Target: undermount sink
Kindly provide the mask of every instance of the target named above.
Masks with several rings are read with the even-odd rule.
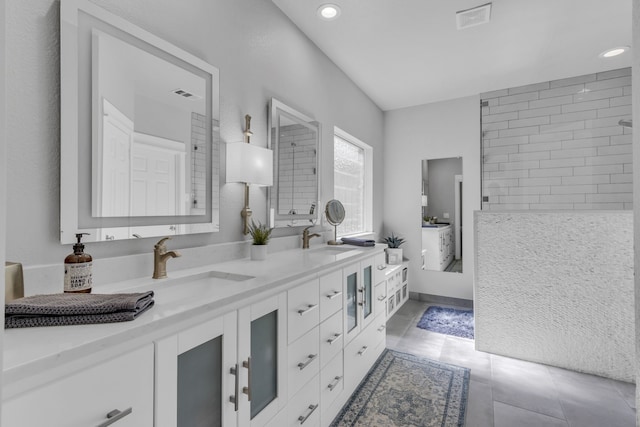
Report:
[[[349,253],[353,251],[359,251],[360,249],[359,247],[355,247],[350,245],[328,245],[314,248],[309,251],[312,253],[320,253],[332,255],[337,255]]]
[[[256,277],[248,275],[212,270],[181,277],[171,277],[161,282],[168,283],[184,283],[200,281],[208,279],[218,279],[226,281],[241,282],[253,279]],[[215,284],[215,280],[210,281]]]

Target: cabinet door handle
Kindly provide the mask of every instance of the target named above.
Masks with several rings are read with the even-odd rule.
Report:
[[[342,378],[342,376],[335,376],[334,379],[334,381],[328,385],[328,388],[331,392],[337,386]]]
[[[381,325],[377,330],[380,332],[381,332],[385,329],[385,325]]]
[[[248,356],[247,360],[242,362],[243,367],[247,369],[248,371],[248,377],[247,386],[243,388],[242,392],[248,396],[248,401],[251,401],[251,358],[249,357]]]
[[[368,349],[368,347],[366,346],[364,346],[360,349],[362,350],[359,350],[357,354],[361,356],[365,354]]]
[[[310,410],[306,415],[302,415],[298,417],[298,422],[299,420],[300,425],[304,424],[304,423],[318,407],[318,404],[314,405],[309,405],[308,410]]]
[[[335,292],[326,296],[326,297],[331,300],[343,294],[342,293],[341,291],[333,291]]]
[[[386,295],[382,295],[377,298],[379,302],[380,301],[384,301],[385,298],[386,300]]]
[[[106,427],[114,423],[128,415],[132,413],[132,406],[122,411],[115,409],[106,414],[107,420],[97,426],[98,427]]]
[[[234,364],[236,365],[230,369],[230,374],[231,374],[235,376],[235,388],[234,395],[230,396],[229,401],[234,404],[234,408],[235,412],[237,412],[239,408],[239,401],[238,397],[239,387],[239,381],[238,364]]]
[[[367,305],[366,296],[365,287],[363,287],[359,289],[359,292],[361,292],[363,296],[362,298],[362,302],[359,303],[359,305],[364,307],[365,306]]]
[[[315,305],[309,304],[307,309],[298,310],[298,314],[301,316],[302,316],[318,307],[318,306],[316,303]]]
[[[342,337],[343,334],[339,333],[340,334],[334,334],[333,338],[328,339],[327,342],[331,345],[333,344]]]
[[[307,359],[305,362],[301,362],[297,364],[297,365],[301,371],[302,370],[308,366],[317,356],[317,354],[309,354]]]

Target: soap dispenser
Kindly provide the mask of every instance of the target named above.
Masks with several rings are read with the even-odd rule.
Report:
[[[67,256],[64,261],[64,293],[90,293],[92,285],[92,259],[91,255],[84,253],[84,246],[81,241],[83,235],[87,235],[90,233],[76,233],[77,243],[73,245],[74,253]]]

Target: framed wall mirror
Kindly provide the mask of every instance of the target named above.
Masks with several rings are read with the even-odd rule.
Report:
[[[88,232],[87,242],[219,231],[219,71],[210,64],[85,0],[61,1],[61,243],[73,243],[75,233]]]
[[[269,147],[274,151],[274,184],[269,194],[269,211],[272,218],[272,224],[277,227],[306,226],[316,222],[318,215],[319,185],[319,156],[320,127],[318,122],[281,102],[272,98],[270,103],[269,126]]]
[[[422,161],[421,193],[422,217],[422,269],[460,273],[463,269],[462,250],[462,224],[461,220],[463,208],[462,199],[463,190],[462,167],[462,158],[457,158],[430,159]]]

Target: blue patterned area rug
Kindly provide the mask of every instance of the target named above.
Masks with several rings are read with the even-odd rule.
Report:
[[[417,327],[427,330],[440,333],[465,338],[474,339],[474,315],[473,310],[463,310],[451,308],[445,308],[437,306],[429,306],[418,323]]]
[[[346,426],[387,427],[403,426],[440,427],[464,427],[470,375],[469,369],[433,361],[412,355],[386,349],[382,354],[333,422],[330,427]]]

